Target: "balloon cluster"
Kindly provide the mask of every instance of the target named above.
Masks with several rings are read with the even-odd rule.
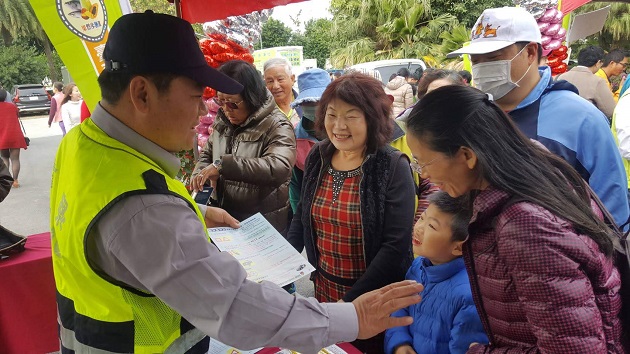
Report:
[[[528,12],[534,16],[534,18],[538,19],[545,14],[546,10],[552,8],[557,8],[558,0],[513,0],[515,5],[524,8]]]
[[[206,143],[213,131],[213,124],[217,113],[220,106],[214,101],[215,100],[211,98],[204,101],[209,112],[204,116],[200,116],[200,123],[195,128],[198,134],[198,145],[200,149],[204,147]]]
[[[538,25],[542,36],[541,41],[542,46],[545,51],[550,51],[547,60],[547,65],[551,68],[553,76],[567,71],[567,64],[563,62],[568,56],[567,47],[561,43],[565,41],[567,32],[562,26],[562,21],[564,14],[559,10],[555,8],[548,8],[537,20]]]
[[[226,19],[208,22],[203,25],[205,36],[199,42],[200,47],[209,66],[216,68],[229,60],[241,60],[254,64],[254,59],[252,55],[254,44],[259,41],[263,23],[268,20],[272,10],[263,10],[240,16],[231,16]],[[200,123],[195,127],[198,134],[198,144],[200,148],[204,147],[213,130],[212,126],[219,107],[212,98],[216,95],[216,91],[208,87],[204,91],[203,97],[209,114],[200,117]]]

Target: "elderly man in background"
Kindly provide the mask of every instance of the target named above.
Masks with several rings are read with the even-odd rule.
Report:
[[[300,120],[302,116],[302,112],[300,107],[292,108],[290,104],[294,101],[298,94],[293,88],[295,81],[295,76],[292,72],[292,67],[288,60],[282,57],[278,57],[270,59],[264,63],[263,70],[263,75],[267,89],[271,92],[279,109],[284,113],[288,120],[295,126]]]
[[[602,64],[602,60],[605,53],[600,47],[594,46],[589,46],[578,52],[578,65],[567,72],[556,77],[556,80],[565,80],[577,87],[579,95],[592,103],[610,119],[612,117],[616,103],[610,90],[608,81],[594,74],[598,71]]]

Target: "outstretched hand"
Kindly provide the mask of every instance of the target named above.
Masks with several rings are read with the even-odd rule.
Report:
[[[210,228],[215,227],[219,227],[226,226],[234,228],[239,228],[240,224],[238,220],[231,216],[228,212],[223,209],[215,207],[208,206],[204,215],[206,226]]]
[[[413,321],[412,317],[389,317],[392,313],[398,310],[420,302],[421,298],[419,294],[423,289],[423,285],[411,280],[407,280],[391,284],[379,289],[366,293],[357,298],[352,302],[357,312],[359,324],[359,330],[358,339],[366,339],[393,327],[410,325]]]

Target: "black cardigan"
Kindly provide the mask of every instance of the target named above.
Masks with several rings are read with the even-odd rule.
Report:
[[[403,279],[412,261],[411,239],[414,217],[415,187],[408,159],[400,152],[388,145],[368,155],[362,166],[363,177],[360,186],[361,217],[363,229],[363,238],[367,268],[365,273],[353,284],[351,289],[343,296],[343,300],[348,302],[365,293]],[[305,248],[309,262],[317,269],[319,253],[316,249],[315,234],[312,229],[311,216],[313,199],[323,175],[329,166],[335,147],[328,139],[317,144],[313,147],[306,160],[301,198],[291,224],[287,238],[299,253]]]

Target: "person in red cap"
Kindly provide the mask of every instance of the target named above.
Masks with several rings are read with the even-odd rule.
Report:
[[[274,284],[248,282],[246,270],[228,252],[221,252],[209,241],[206,227],[225,225],[239,227],[238,221],[221,209],[197,205],[176,177],[180,162],[173,153],[192,146],[198,117],[208,113],[202,98],[206,85],[225,94],[240,94],[243,86],[207,65],[190,24],[175,17],[147,12],[122,16],[112,27],[103,54],[105,69],[98,78],[102,99],[92,112],[92,117],[68,133],[60,144],[53,171],[51,194],[51,218],[52,254],[59,319],[59,334],[62,352],[91,353],[207,353],[209,345],[208,335],[232,346],[247,349],[269,346],[289,347],[304,352],[314,352],[333,343],[371,337],[391,326],[408,324],[413,320],[388,318],[393,311],[419,301],[422,287],[414,282],[401,282],[367,294],[348,304],[325,304],[289,294]]]

